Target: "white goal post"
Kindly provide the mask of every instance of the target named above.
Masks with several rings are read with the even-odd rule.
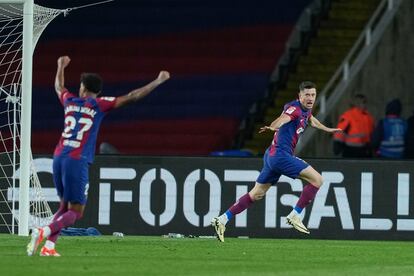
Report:
[[[47,202],[44,198],[38,177],[33,162],[31,147],[32,64],[34,48],[41,34],[48,24],[57,16],[66,11],[47,8],[35,5],[33,0],[0,0],[0,232],[15,233],[16,226],[19,234],[26,237],[29,233],[29,228],[43,225],[50,220],[52,213]]]
[[[32,85],[33,52],[35,45],[33,45],[33,15],[34,11],[33,7],[34,3],[33,0],[24,0],[23,17],[23,37],[22,68],[22,84],[21,88],[22,92],[21,123],[20,154],[20,165],[19,206],[19,220],[18,235],[27,236],[29,232],[29,227],[28,223],[29,219],[29,188],[31,169],[30,170],[31,154],[31,121]]]

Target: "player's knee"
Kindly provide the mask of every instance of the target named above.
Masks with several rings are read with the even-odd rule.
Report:
[[[317,177],[316,175],[315,182],[316,183],[312,183],[316,185],[314,186],[321,187],[323,183],[323,178],[319,173]]]
[[[83,216],[83,212],[82,210],[78,210],[70,209],[71,213],[72,211],[74,215],[74,219],[76,220],[80,220]]]
[[[79,220],[83,217],[83,212],[77,212],[76,219]]]
[[[256,191],[252,196],[252,200],[255,201],[261,200],[264,197],[265,193],[266,192],[260,191]]]

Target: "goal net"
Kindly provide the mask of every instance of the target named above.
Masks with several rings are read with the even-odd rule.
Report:
[[[45,225],[51,220],[52,213],[42,191],[33,161],[31,150],[23,151],[21,137],[23,124],[27,124],[27,120],[22,120],[22,100],[26,95],[23,88],[22,83],[25,78],[23,74],[31,74],[31,60],[36,43],[43,31],[50,22],[64,10],[52,9],[33,4],[33,0],[24,1],[8,0],[0,2],[0,233],[16,233],[20,223],[26,228]],[[28,197],[29,213],[25,222],[19,222],[19,191],[23,191],[23,186],[19,185],[19,180],[23,175],[24,168],[21,163],[20,156],[28,153],[28,170],[29,180]],[[30,11],[33,15],[33,30],[31,42],[24,44],[24,22],[27,18],[28,7],[24,8],[24,2],[30,2]],[[22,72],[22,66],[29,57],[30,70]],[[30,53],[23,54],[25,49],[30,49]],[[31,76],[27,78],[31,82]],[[28,128],[30,131],[30,119]],[[23,45],[32,46],[28,48]],[[27,190],[27,183],[25,189]]]

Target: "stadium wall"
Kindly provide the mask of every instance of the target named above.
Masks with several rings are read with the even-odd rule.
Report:
[[[211,218],[226,210],[239,197],[252,188],[262,166],[262,160],[257,158],[243,159],[239,158],[163,157],[118,156],[98,156],[90,171],[89,197],[85,216],[75,227],[95,227],[105,235],[116,231],[131,235],[161,235],[171,233],[208,236],[213,235],[212,230],[209,226]],[[278,184],[269,190],[265,199],[252,206],[248,211],[239,215],[229,224],[226,235],[232,237],[239,236],[277,238],[357,239],[376,240],[413,240],[414,222],[413,189],[414,161],[348,160],[332,160],[314,159],[309,162],[323,175],[325,182],[312,205],[306,210],[304,221],[311,231],[311,236],[303,236],[290,228],[283,222],[303,189],[303,181],[282,177]],[[47,197],[54,211],[58,208],[58,200],[52,183],[52,157],[38,157],[34,161]]]

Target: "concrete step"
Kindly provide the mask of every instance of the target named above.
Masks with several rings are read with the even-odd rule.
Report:
[[[306,63],[304,62],[298,65],[296,69],[295,74],[297,74],[306,79],[317,76],[322,75],[329,74],[334,71],[335,71],[339,64],[340,59],[336,62],[328,63],[319,62]]]
[[[335,55],[346,55],[349,51],[351,47],[347,45],[342,45],[334,46],[334,47],[330,45],[316,46],[312,45],[308,48],[307,53],[307,55],[313,56],[314,55],[326,55],[330,56]]]
[[[331,10],[338,10],[336,9],[343,10],[349,9],[356,10],[373,10],[377,7],[380,2],[380,0],[366,0],[362,1],[358,0],[360,1],[333,1],[331,5]]]
[[[301,56],[299,59],[298,66],[303,65],[334,65],[339,63],[346,56],[343,54],[339,54],[337,55],[333,55],[329,56],[325,55],[312,55]]]
[[[324,28],[323,29],[319,29],[317,33],[317,37],[322,38],[326,38],[326,37],[339,39],[343,38],[347,38],[351,39],[352,38],[356,38],[360,35],[361,31],[360,29],[337,29],[329,28],[331,29]]]
[[[350,38],[344,37],[339,40],[337,38],[333,37],[329,37],[321,38],[317,37],[313,39],[312,39],[310,43],[310,47],[347,47],[351,48],[355,41],[355,39],[354,38]]]
[[[328,73],[318,74],[313,73],[312,75],[311,73],[307,75],[305,74],[293,74],[289,76],[288,82],[296,83],[298,84],[305,80],[307,80],[311,81],[316,84],[317,88],[320,88],[322,84],[326,83],[330,78],[333,75]]]
[[[320,28],[327,29],[333,28],[336,29],[358,29],[362,30],[365,25],[367,21],[366,19],[355,20],[341,19],[331,19],[327,20],[322,20],[320,23]]]
[[[355,9],[334,9],[329,12],[329,18],[334,19],[341,19],[362,20],[368,20],[371,16],[374,10],[372,9],[357,10]]]

